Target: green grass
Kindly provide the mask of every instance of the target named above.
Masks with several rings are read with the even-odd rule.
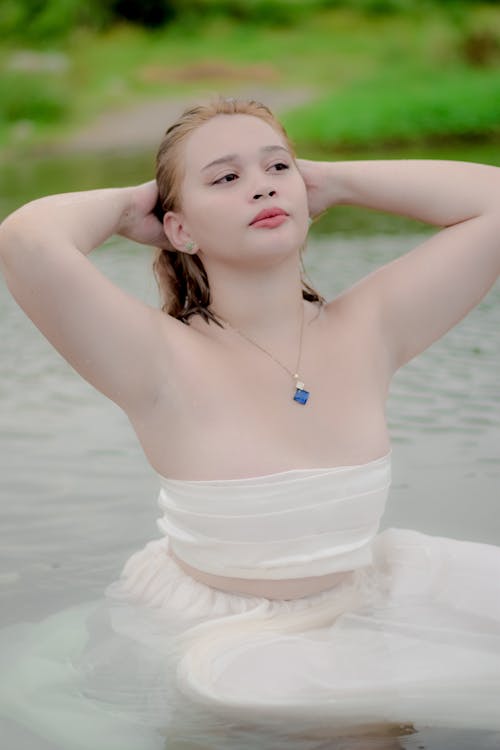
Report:
[[[31,75],[20,73],[6,73],[0,79],[0,100],[2,104],[0,112],[0,117],[4,123],[35,120],[41,123],[51,123],[58,122],[67,115],[67,101],[69,92],[63,82],[46,75]]]
[[[69,57],[69,69],[52,80],[49,74],[23,73],[7,70],[14,50],[5,45],[0,51],[0,77],[4,77],[0,92],[0,148],[19,141],[22,146],[58,135],[92,120],[99,112],[155,96],[170,96],[208,90],[236,93],[245,85],[310,88],[314,102],[283,118],[297,144],[327,149],[437,140],[448,137],[490,138],[498,134],[500,119],[500,8],[489,5],[475,7],[473,11],[452,14],[426,5],[421,12],[369,15],[344,8],[313,13],[296,26],[241,25],[220,17],[198,24],[180,22],[152,32],[129,26],[115,27],[105,34],[78,30],[59,47]],[[23,141],[23,123],[30,123]]]
[[[479,71],[464,68],[438,71],[432,74],[425,71],[407,72],[400,70],[381,72],[372,79],[355,84],[347,90],[343,89],[323,97],[316,103],[289,113],[284,118],[285,124],[297,143],[303,146],[314,146],[326,150],[377,144],[392,146],[404,143],[428,143],[449,139],[474,139],[500,136],[500,75],[497,70]]]

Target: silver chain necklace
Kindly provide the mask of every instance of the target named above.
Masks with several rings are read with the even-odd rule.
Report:
[[[299,370],[302,350],[302,346],[304,322],[304,308],[302,305],[302,311],[300,333],[298,353],[296,366],[294,372],[281,362],[271,353],[240,330],[236,328],[219,316],[218,316],[221,321],[239,335],[253,345],[259,349],[268,356],[294,379],[294,387],[293,400],[298,403],[304,405],[307,403],[310,393],[305,387],[298,372]]]

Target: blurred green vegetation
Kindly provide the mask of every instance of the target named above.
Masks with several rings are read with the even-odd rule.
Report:
[[[283,120],[299,146],[328,149],[439,141],[448,138],[491,139],[500,135],[500,3],[473,0],[397,0],[285,0],[1,0],[0,13],[0,147],[24,146],[57,137],[106,109],[157,96],[173,96],[203,90],[237,92],[244,85],[310,89],[312,102],[288,114]]]
[[[429,11],[439,7],[458,12],[485,4],[498,5],[498,0],[402,0],[300,0],[3,0],[0,9],[0,37],[14,37],[19,40],[44,43],[49,39],[57,39],[68,35],[76,28],[86,27],[96,29],[108,28],[115,23],[125,20],[151,28],[155,28],[177,20],[199,23],[215,17],[222,17],[239,22],[249,22],[264,25],[296,25],[315,12],[336,8],[346,8],[367,14],[380,15]]]
[[[327,150],[333,143],[338,148],[380,143],[391,146],[407,143],[428,143],[453,139],[468,140],[500,136],[500,76],[498,70],[478,71],[464,67],[435,73],[411,70],[382,71],[368,80],[353,84],[350,88],[329,94],[316,103],[286,114],[283,119],[286,126],[302,146],[315,146]]]

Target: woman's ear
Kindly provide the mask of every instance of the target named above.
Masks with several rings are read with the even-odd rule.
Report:
[[[192,240],[191,236],[185,227],[179,214],[173,211],[167,211],[163,218],[163,223],[164,231],[174,248],[181,252],[185,252],[189,254],[195,254],[198,250],[196,243]]]

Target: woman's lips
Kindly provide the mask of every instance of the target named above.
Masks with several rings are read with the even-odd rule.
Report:
[[[250,225],[259,228],[272,228],[280,226],[288,217],[288,215],[286,211],[279,207],[271,207],[273,208],[268,208],[261,211],[254,217]]]
[[[274,228],[280,226],[288,218],[287,214],[275,214],[274,216],[270,216],[256,221],[252,222],[251,226],[259,228]]]

